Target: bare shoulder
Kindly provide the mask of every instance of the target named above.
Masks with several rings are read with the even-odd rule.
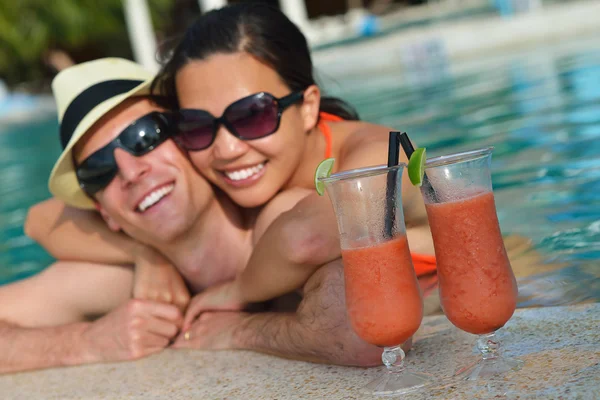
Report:
[[[343,138],[342,143],[342,147],[352,147],[359,146],[362,144],[369,143],[375,141],[382,141],[387,142],[387,140],[389,133],[392,129],[385,126],[362,121],[344,121],[338,123],[338,129],[339,135]]]
[[[339,128],[345,131],[343,135],[344,139],[339,148],[339,161],[338,168],[344,170],[368,166],[380,165],[386,163],[387,153],[387,149],[389,133],[392,129],[384,126],[360,121],[354,121],[345,123]]]
[[[283,191],[277,195],[263,207],[257,217],[254,232],[254,243],[256,243],[275,219],[285,212],[291,210],[299,202],[314,192],[311,190],[299,187],[295,187]]]

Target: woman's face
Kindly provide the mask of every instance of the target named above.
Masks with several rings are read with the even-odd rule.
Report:
[[[289,107],[283,112],[278,130],[270,136],[249,141],[239,139],[229,132],[225,126],[221,125],[211,146],[203,150],[190,152],[191,161],[205,177],[229,195],[232,200],[242,207],[249,208],[263,205],[282,189],[294,173],[301,162],[306,148],[307,134],[316,124],[318,112],[318,98],[315,109],[314,100],[301,101]],[[267,92],[278,98],[288,95],[291,91],[274,70],[245,52],[231,54],[216,54],[202,61],[193,61],[184,66],[176,75],[176,85],[180,107],[184,109],[201,109],[206,111],[219,118],[230,104],[242,98],[260,92]]]

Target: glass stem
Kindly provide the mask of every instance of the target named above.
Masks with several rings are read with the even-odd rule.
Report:
[[[477,343],[477,347],[482,355],[483,360],[489,360],[498,358],[501,354],[501,344],[493,331],[492,333],[479,336]]]
[[[401,373],[405,369],[404,364],[405,353],[400,346],[396,346],[392,347],[385,347],[382,355],[382,359],[383,363],[387,368],[389,373]]]

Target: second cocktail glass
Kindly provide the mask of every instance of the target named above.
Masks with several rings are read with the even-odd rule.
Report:
[[[436,254],[441,305],[448,319],[458,328],[470,333],[480,335],[477,346],[483,357],[477,364],[462,369],[456,374],[468,380],[489,379],[508,371],[521,368],[522,361],[501,357],[499,340],[495,336],[495,331],[504,326],[515,311],[518,291],[516,281],[504,245],[496,212],[491,180],[490,167],[492,148],[482,149],[429,159],[425,169],[427,180],[421,188],[426,206]]]
[[[366,390],[371,394],[386,395],[407,393],[418,389],[430,383],[429,375],[406,371],[403,364],[404,354],[401,345],[411,338],[419,328],[423,315],[423,299],[416,277],[407,241],[401,201],[401,178],[405,164],[392,167],[374,167],[342,172],[322,179],[334,208],[339,228],[344,270],[347,312],[353,328],[359,337],[367,342],[385,348],[381,359],[389,371],[366,386]]]

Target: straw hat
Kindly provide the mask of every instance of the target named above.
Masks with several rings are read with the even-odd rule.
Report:
[[[104,58],[76,65],[60,72],[54,79],[52,83],[52,89],[57,104],[58,118],[60,125],[60,138],[63,151],[53,168],[49,180],[49,190],[54,196],[75,207],[89,209],[94,208],[94,203],[80,187],[75,171],[72,155],[72,148],[93,125],[99,119],[112,109],[130,97],[149,94],[153,74],[134,62],[118,58]]]

